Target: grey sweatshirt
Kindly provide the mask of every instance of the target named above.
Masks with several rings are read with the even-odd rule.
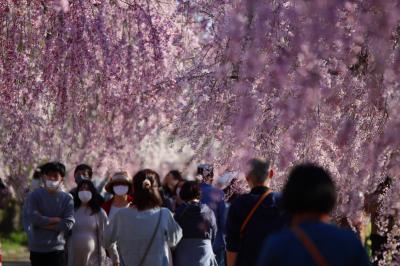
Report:
[[[65,235],[74,226],[74,205],[72,196],[68,193],[58,191],[54,193],[49,193],[45,188],[38,188],[30,194],[26,204],[28,222],[31,228],[31,238],[29,244],[30,251],[37,252],[48,252],[64,250],[65,240]],[[56,225],[54,230],[44,229],[43,227],[49,224],[49,217],[61,217],[61,222]]]

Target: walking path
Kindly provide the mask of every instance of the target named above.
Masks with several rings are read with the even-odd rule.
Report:
[[[17,262],[3,262],[3,265],[6,266],[29,266],[31,265],[30,262],[26,262],[21,261]]]

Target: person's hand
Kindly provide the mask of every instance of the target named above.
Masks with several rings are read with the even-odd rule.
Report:
[[[44,229],[53,231],[57,231],[56,226],[56,224],[51,224],[47,225],[42,227],[40,227]]]
[[[55,224],[60,223],[62,219],[59,217],[49,217],[49,224]]]

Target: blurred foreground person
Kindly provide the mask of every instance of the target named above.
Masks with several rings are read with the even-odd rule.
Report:
[[[75,224],[72,230],[71,235],[68,240],[68,266],[108,266],[109,262],[104,249],[104,241],[103,234],[108,223],[108,219],[106,213],[100,206],[95,196],[98,192],[91,181],[87,179],[80,181],[77,188],[77,193],[78,197],[75,201]],[[119,259],[115,244],[109,249],[109,253],[112,259],[113,265],[119,265]]]
[[[31,193],[27,202],[27,218],[31,228],[31,232],[29,245],[31,266],[64,266],[66,262],[64,249],[65,243],[65,236],[70,229],[74,226],[74,208],[73,199],[71,195],[60,190],[65,173],[65,166],[58,162],[49,162],[40,167],[42,176],[44,183],[44,188],[38,188]]]
[[[246,174],[246,181],[251,189],[250,193],[244,194],[237,197],[232,203],[229,210],[227,224],[227,266],[252,266],[256,264],[260,251],[265,239],[269,236],[282,228],[286,223],[282,214],[282,211],[279,206],[280,202],[280,194],[272,191],[269,187],[269,183],[273,176],[273,172],[269,161],[265,161],[254,159],[248,163],[249,169]]]
[[[336,201],[336,188],[328,172],[321,167],[311,164],[304,164],[295,167],[290,173],[286,184],[284,188],[282,198],[283,206],[289,213],[293,215],[291,227],[271,236],[266,242],[262,250],[258,265],[261,266],[311,266],[315,265],[320,266],[366,266],[370,265],[367,255],[359,239],[355,233],[349,230],[339,228],[333,225],[329,224],[330,219],[329,214],[332,210]]]
[[[152,170],[146,169],[138,172],[133,179],[133,186],[134,192],[133,205],[129,208],[119,210],[115,215],[106,231],[105,238],[105,245],[109,246],[116,242],[120,257],[121,265],[128,266],[134,265],[147,266],[164,266],[171,265],[171,259],[169,255],[169,248],[176,246],[182,237],[182,230],[172,217],[172,213],[167,208],[160,208],[162,203],[157,182],[158,174]]]
[[[209,206],[214,213],[216,219],[217,225],[217,233],[215,241],[213,243],[213,249],[216,256],[217,261],[218,265],[223,266],[225,265],[225,248],[226,246],[224,234],[225,236],[226,213],[227,215],[226,206],[224,199],[224,194],[222,190],[213,186],[214,170],[213,166],[210,164],[200,164],[197,169],[197,173],[201,178],[201,182],[200,186],[201,190],[201,198],[200,202]]]
[[[218,266],[212,247],[212,243],[215,239],[217,230],[216,220],[213,211],[205,204],[200,203],[201,190],[197,181],[186,181],[183,185],[180,191],[180,198],[185,202],[176,210],[175,219],[181,227],[183,231],[183,238],[178,245],[174,253],[174,266]]]

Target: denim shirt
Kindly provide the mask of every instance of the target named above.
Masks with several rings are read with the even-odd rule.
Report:
[[[213,211],[216,218],[217,228],[217,233],[216,238],[213,244],[214,252],[222,248],[225,248],[225,241],[224,237],[225,233],[226,213],[227,214],[226,210],[226,206],[224,200],[224,195],[223,191],[209,184],[203,183],[200,185],[201,191],[201,203],[206,204]]]

